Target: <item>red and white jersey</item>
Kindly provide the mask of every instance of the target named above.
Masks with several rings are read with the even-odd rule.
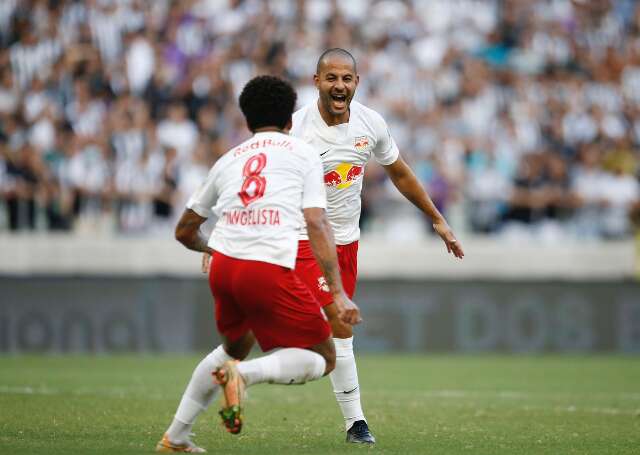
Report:
[[[353,100],[350,105],[350,122],[334,126],[328,126],[321,116],[316,102],[308,105],[294,113],[291,135],[302,139],[313,147],[321,158],[324,170],[324,180],[327,192],[327,214],[333,228],[336,244],[347,244],[360,239],[359,221],[361,209],[361,194],[365,165],[372,156],[382,165],[390,165],[398,159],[399,153],[397,146],[390,133],[386,123],[380,114]],[[306,230],[301,233],[301,239],[307,239]]]
[[[302,140],[276,132],[267,132],[256,134],[221,157],[212,168],[206,180],[188,201],[187,207],[203,217],[208,218],[215,214],[218,220],[207,245],[216,251],[233,258],[263,261],[293,269],[297,252],[298,239],[304,224],[302,209],[314,207],[326,208],[326,199],[321,161],[318,155]]]

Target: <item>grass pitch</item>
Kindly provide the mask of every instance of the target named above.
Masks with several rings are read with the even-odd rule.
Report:
[[[212,453],[275,454],[339,454],[367,451],[383,454],[617,454],[640,454],[640,357],[594,357],[436,356],[374,355],[358,357],[364,408],[378,443],[374,448],[346,445],[339,411],[328,378],[303,386],[260,385],[250,389],[242,435],[234,436],[222,431],[214,406],[196,423],[194,440]],[[153,448],[171,419],[184,388],[199,357],[55,357],[0,357],[0,454],[138,454],[153,453]]]

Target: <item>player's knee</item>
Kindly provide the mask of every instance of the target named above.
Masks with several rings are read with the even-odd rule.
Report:
[[[332,336],[335,338],[349,338],[353,336],[352,326],[343,322],[339,317],[334,305],[332,304],[323,308],[324,311],[332,330]]]
[[[335,369],[336,363],[336,352],[332,342],[331,343],[330,338],[327,342],[321,345],[319,349],[314,349],[316,353],[320,355],[324,360],[324,367],[325,365],[323,376],[328,374]]]
[[[323,375],[330,373],[335,368],[336,362],[336,351],[334,343],[332,337],[330,336],[322,342],[308,349],[313,351],[324,359],[324,371]]]
[[[332,328],[333,338],[349,338],[353,336],[352,326],[344,323],[336,316],[335,318],[330,320],[330,324]]]
[[[335,369],[336,363],[336,357],[335,352],[331,352],[324,355],[323,356],[325,360],[325,370],[324,375],[326,375],[330,373]]]
[[[254,345],[255,339],[251,332],[248,332],[241,337],[233,341],[225,340],[223,344],[225,350],[228,355],[236,359],[240,360],[244,360],[248,355]]]

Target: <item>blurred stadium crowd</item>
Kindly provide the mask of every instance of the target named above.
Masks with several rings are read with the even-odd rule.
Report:
[[[361,81],[356,98],[383,113],[401,150],[455,228],[479,233],[552,238],[616,238],[630,235],[640,196],[638,176],[640,137],[640,7],[633,1],[403,0],[179,0],[1,0],[0,15],[0,230],[53,230],[147,232],[169,229],[188,197],[220,154],[249,135],[235,102],[244,83],[255,74],[272,73],[294,81],[302,104],[316,99],[312,79],[317,57],[325,48],[337,46],[352,50],[358,61]],[[379,167],[371,166],[365,174],[363,225],[371,230],[407,221],[398,215],[398,197]],[[426,232],[428,224],[421,219],[418,227]]]

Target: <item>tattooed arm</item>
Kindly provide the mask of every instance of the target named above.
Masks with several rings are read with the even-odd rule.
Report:
[[[321,208],[308,208],[303,210],[306,223],[309,240],[317,262],[323,273],[337,309],[339,316],[345,323],[352,324],[358,324],[361,320],[359,310],[357,306],[347,297],[344,291],[340,274],[337,258],[336,248],[331,227],[325,213],[325,210]]]
[[[213,250],[207,245],[208,239],[201,234],[200,227],[207,219],[200,216],[197,213],[190,209],[186,209],[179,221],[176,227],[175,234],[175,238],[187,248],[196,251],[212,254]]]

